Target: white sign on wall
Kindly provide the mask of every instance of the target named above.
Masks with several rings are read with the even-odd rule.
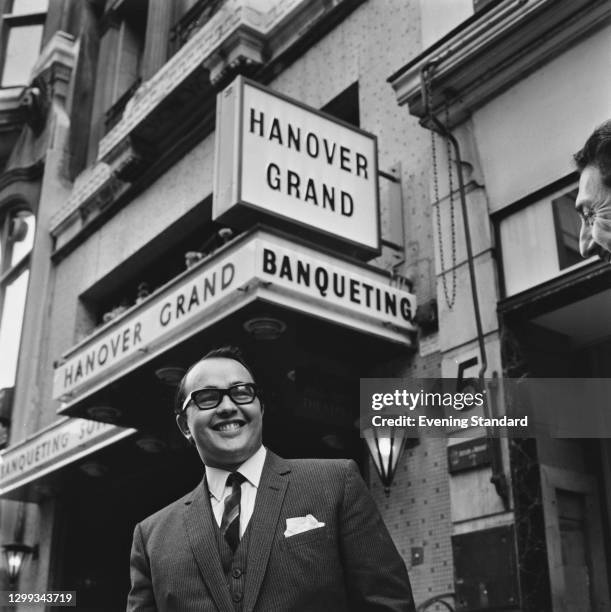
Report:
[[[377,142],[374,136],[243,78],[239,77],[219,95],[217,101],[216,143],[213,218],[228,223],[238,223],[245,218],[244,211],[295,223],[341,240],[373,254],[379,252],[380,242],[377,152]]]

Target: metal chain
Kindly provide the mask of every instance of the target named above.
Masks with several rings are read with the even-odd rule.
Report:
[[[452,297],[448,302],[446,286],[444,283],[444,292],[449,309],[453,308],[456,299],[457,281],[457,271],[456,264],[457,260],[456,241],[455,206],[455,197],[453,176],[454,172],[454,165],[451,156],[451,146],[449,138],[446,138],[449,184],[450,211],[451,247],[452,283]],[[446,125],[449,125],[449,107],[446,101],[445,113]],[[442,279],[445,281],[445,274]]]
[[[433,169],[433,179],[437,230],[439,246],[442,283],[445,300],[449,310],[452,310],[456,299],[457,282],[456,259],[456,238],[455,215],[453,185],[453,178],[450,143],[446,138],[447,147],[450,199],[451,258],[452,268],[451,297],[448,288],[448,283],[445,272],[444,253],[441,225],[441,217],[439,191],[438,171],[437,154],[435,136],[435,131],[431,128],[431,142]],[[426,103],[429,113],[429,118],[433,116],[432,109],[431,80],[429,71],[425,78],[425,94],[427,98]],[[447,121],[448,108],[446,105],[446,119]]]

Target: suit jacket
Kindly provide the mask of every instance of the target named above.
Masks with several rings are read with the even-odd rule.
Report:
[[[348,460],[283,460],[268,450],[249,527],[250,532],[243,598],[243,611],[248,612],[398,611],[407,612],[415,610],[406,568],[392,541],[373,500],[354,463]],[[128,597],[127,611],[211,611],[234,612],[234,606],[221,564],[215,530],[217,526],[211,509],[207,487],[204,480],[195,490],[138,524],[135,529],[131,557],[131,590]],[[301,517],[311,514],[326,526],[285,538],[286,518]]]

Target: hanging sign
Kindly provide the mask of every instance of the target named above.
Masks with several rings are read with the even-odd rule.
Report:
[[[239,77],[218,95],[217,104],[215,173],[213,208],[213,219],[235,225],[246,224],[253,218],[278,219],[303,226],[352,245],[361,251],[377,254],[380,248],[377,142],[374,136],[243,78]]]

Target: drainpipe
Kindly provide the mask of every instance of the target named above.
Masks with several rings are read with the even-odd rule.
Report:
[[[433,60],[422,67],[420,73],[422,92],[426,116],[419,122],[423,127],[439,133],[450,142],[454,151],[459,185],[459,192],[465,237],[466,250],[477,335],[481,366],[478,375],[480,389],[486,390],[484,377],[488,366],[477,288],[466,198],[461,154],[459,143],[449,129],[434,114],[427,95],[426,86],[426,80],[434,70],[439,60]],[[487,427],[487,434],[488,448],[491,460],[492,472],[491,481],[503,502],[505,509],[509,509],[509,498],[507,482],[503,467],[503,462],[500,444],[500,440],[492,437],[493,428]],[[485,418],[492,418],[487,394],[484,394],[484,400],[483,409]],[[429,117],[432,126],[426,125],[425,117]]]

